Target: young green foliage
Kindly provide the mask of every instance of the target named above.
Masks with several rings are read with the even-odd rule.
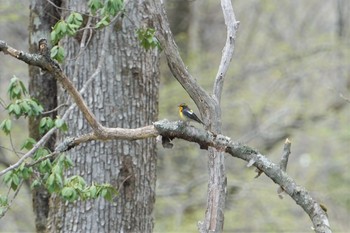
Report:
[[[11,132],[12,127],[12,123],[10,119],[6,119],[2,121],[0,125],[0,129],[7,135]]]
[[[9,205],[8,198],[7,196],[0,195],[0,219],[3,216],[8,208]]]
[[[66,132],[68,129],[68,127],[65,121],[62,119],[58,117],[57,118],[54,123],[56,127],[64,132]]]
[[[50,56],[52,59],[56,59],[58,62],[62,63],[64,59],[65,55],[65,52],[63,48],[57,45],[55,46],[51,49],[51,52]]]
[[[7,91],[9,96],[10,100],[16,100],[21,99],[28,94],[28,92],[24,84],[20,79],[15,76],[13,76],[13,77],[10,81],[10,83]]]
[[[55,126],[55,124],[51,117],[44,117],[40,120],[39,127],[39,133],[42,134],[43,134]]]
[[[155,29],[151,28],[147,28],[145,29],[138,29],[137,32],[138,38],[140,41],[140,45],[146,49],[147,50],[148,50],[151,48],[159,47],[157,48],[161,49],[160,43],[159,42],[155,36]]]
[[[112,17],[116,16],[119,12],[123,10],[124,6],[124,1],[122,0],[104,0],[103,2],[100,0],[89,0],[88,5],[92,14],[95,15],[100,15],[102,18],[96,24],[95,28],[100,29],[109,25]]]
[[[63,48],[57,45],[60,40],[66,36],[74,36],[79,28],[80,28],[83,22],[83,18],[82,15],[76,12],[72,12],[65,20],[62,19],[57,22],[52,29],[51,36],[51,41],[53,45],[55,45],[51,50],[51,55],[50,53],[51,58],[55,59],[59,62],[63,62],[65,56],[65,52]]]
[[[28,167],[27,168],[23,162],[20,167],[5,174],[4,178],[3,179],[4,181],[12,190],[16,190],[20,184],[22,182],[20,181],[26,180],[30,178],[33,172],[32,168]]]
[[[6,109],[9,115],[9,116],[13,116],[17,119],[21,117],[25,117],[30,116],[28,117],[38,116],[42,113],[43,107],[35,100],[30,97],[25,86],[21,80],[15,76],[11,80],[9,85],[7,91],[9,98],[12,102],[6,106]],[[12,123],[10,119],[4,119],[0,124],[0,128],[7,136],[11,131],[12,127]]]

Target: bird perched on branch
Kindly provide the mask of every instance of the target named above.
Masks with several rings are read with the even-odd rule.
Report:
[[[50,53],[50,49],[48,44],[47,39],[43,38],[41,38],[38,43],[38,51],[40,55],[44,56],[47,60],[49,62],[53,65],[57,67],[59,69],[61,69],[60,66],[55,60],[51,59]]]
[[[204,124],[194,112],[189,108],[187,104],[183,103],[178,106],[179,108],[179,114],[182,119],[186,121],[191,120],[192,120],[204,125]]]
[[[48,47],[47,40],[45,38],[41,38],[43,39],[40,39],[38,43],[40,44],[38,46],[39,54],[48,57],[46,58],[50,58],[50,52]]]

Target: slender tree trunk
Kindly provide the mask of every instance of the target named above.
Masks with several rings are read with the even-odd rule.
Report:
[[[75,39],[68,39],[64,44],[67,55],[64,69],[68,77],[72,79],[78,89],[82,88],[97,69],[98,64],[102,64],[102,69],[86,89],[83,96],[89,106],[103,125],[113,127],[134,128],[150,124],[156,120],[158,114],[159,58],[157,49],[153,49],[147,52],[140,47],[135,30],[140,27],[153,27],[149,24],[150,20],[144,12],[142,0],[129,1],[126,7],[125,17],[120,18],[113,27],[109,27]],[[152,212],[155,200],[156,164],[156,149],[155,138],[135,141],[90,142],[68,152],[75,165],[66,175],[78,174],[83,176],[87,182],[109,183],[119,190],[119,195],[111,203],[102,199],[86,201],[77,201],[73,203],[62,202],[58,197],[51,198],[49,228],[51,232],[153,232],[153,223]],[[61,137],[74,136],[90,132],[89,127],[79,111],[75,110],[70,116],[68,122],[69,134]],[[66,1],[65,7],[74,10],[85,12],[86,1]],[[66,103],[65,94],[61,92],[59,103]]]
[[[49,3],[46,1],[40,1],[32,0],[30,6],[29,40],[29,46],[30,52],[38,52],[38,41],[42,38],[50,38],[51,28],[59,18],[60,12]],[[51,74],[41,71],[39,67],[29,66],[29,91],[30,95],[39,101],[44,107],[45,111],[55,109],[57,105],[57,90],[56,81]],[[37,232],[45,232],[46,230],[47,219],[49,210],[49,199],[50,195],[44,187],[40,187],[32,190],[33,200],[33,208],[35,216],[35,224]],[[37,140],[39,140],[41,136],[38,130],[39,123],[41,118],[29,118],[29,136]],[[46,147],[53,151],[55,143],[56,137],[52,136]],[[52,118],[56,118],[56,112],[52,112],[46,115]],[[60,1],[55,1],[56,5],[60,5]]]

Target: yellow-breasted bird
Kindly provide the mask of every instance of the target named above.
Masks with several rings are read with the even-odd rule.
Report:
[[[188,120],[192,120],[204,125],[204,124],[197,116],[188,106],[187,104],[183,103],[178,106],[179,108],[179,114],[182,119],[187,121]]]

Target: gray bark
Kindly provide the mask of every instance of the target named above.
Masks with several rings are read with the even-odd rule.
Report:
[[[38,1],[32,0],[30,6],[29,38],[29,51],[33,53],[38,53],[38,41],[42,38],[50,38],[51,27],[53,26],[59,17],[60,12],[46,1]],[[44,111],[55,109],[57,105],[57,88],[56,81],[50,73],[41,71],[40,67],[29,66],[29,92],[31,96],[39,101],[43,106],[45,110]],[[33,200],[33,209],[35,216],[35,224],[37,232],[45,232],[46,230],[47,219],[49,210],[49,193],[44,186],[32,190]],[[39,134],[39,123],[41,118],[29,118],[29,136],[37,141],[42,137]],[[53,134],[46,145],[47,148],[53,151],[56,138]],[[49,116],[54,119],[57,113],[56,112],[52,112],[44,116]],[[61,4],[57,0],[56,4]]]
[[[94,32],[90,40],[80,41],[85,36],[65,41],[64,45],[67,55],[67,61],[64,67],[67,76],[71,78],[77,88],[81,89],[95,71],[99,63],[103,64],[101,70],[84,92],[83,97],[97,118],[104,126],[113,127],[134,128],[150,124],[156,120],[158,113],[159,59],[157,49],[146,52],[140,45],[135,32],[138,27],[149,26],[149,19],[143,10],[143,0],[138,1],[130,1],[126,8],[127,17],[120,18],[113,26]],[[155,198],[156,164],[156,147],[154,137],[145,140],[131,141],[93,142],[85,144],[70,151],[69,155],[75,164],[73,168],[66,175],[80,174],[85,178],[88,184],[92,182],[103,183],[109,183],[119,190],[119,195],[111,202],[100,199],[83,202],[79,201],[72,203],[61,202],[56,196],[52,198],[50,213],[50,231],[55,232],[153,232],[153,223],[152,212]],[[75,110],[68,119],[69,134],[61,137],[76,136],[87,133],[91,130],[79,111]],[[75,10],[82,11],[83,1],[67,1],[66,7]],[[59,103],[66,103],[65,93],[61,93]],[[84,38],[90,38],[89,34]]]

